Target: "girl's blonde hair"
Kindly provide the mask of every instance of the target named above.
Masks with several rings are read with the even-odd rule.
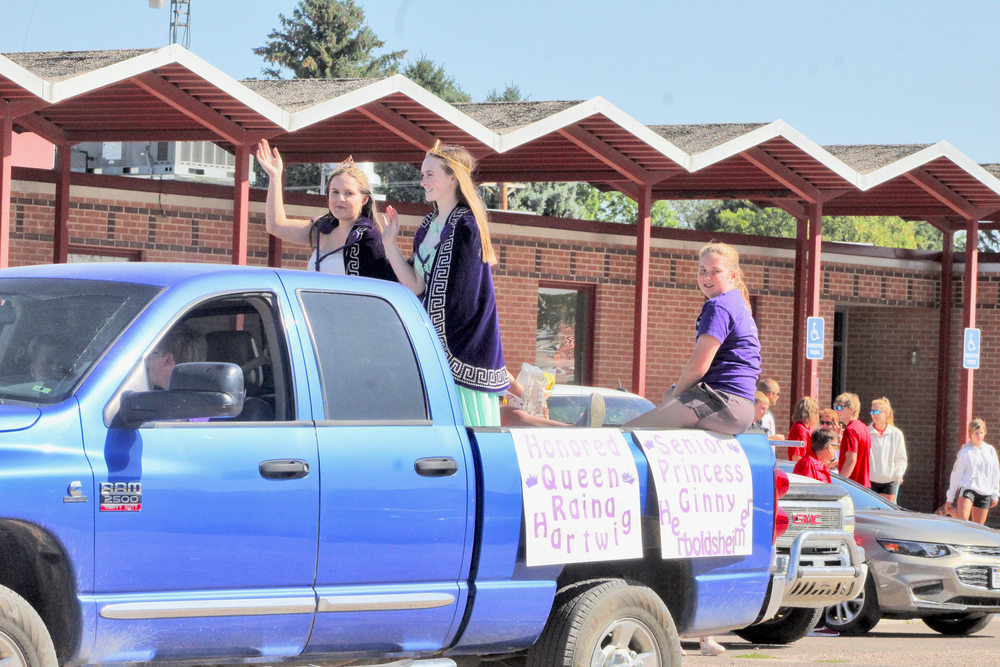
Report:
[[[735,275],[735,281],[747,305],[748,309],[752,310],[749,293],[744,281],[743,274],[739,262],[739,253],[731,246],[727,244],[718,242],[710,242],[701,248],[699,252],[699,259],[704,258],[706,254],[713,253],[719,255],[726,263],[727,268]]]
[[[984,420],[980,418],[974,418],[969,424],[968,429],[968,433],[970,436],[977,429],[981,427],[984,431],[984,436],[986,431],[986,425]]]
[[[767,403],[770,407],[770,401],[766,394],[760,391],[755,391],[755,404]]]
[[[860,400],[857,394],[846,392],[837,396],[834,401],[834,405],[842,405],[848,407],[854,414],[856,418],[860,411]]]
[[[804,424],[810,423],[817,424],[819,419],[819,406],[816,400],[807,396],[799,400],[796,404],[793,410],[792,417],[792,422],[800,422]]]
[[[481,256],[483,261],[496,266],[498,259],[491,240],[487,210],[472,179],[472,172],[476,166],[476,162],[471,153],[463,147],[455,145],[443,145],[438,142],[426,155],[435,158],[441,162],[446,173],[455,176],[458,182],[457,195],[458,201],[470,208],[476,220],[481,240]]]
[[[880,409],[886,417],[887,424],[894,425],[894,413],[889,399],[885,397],[879,397],[872,400],[872,405],[878,404]]]

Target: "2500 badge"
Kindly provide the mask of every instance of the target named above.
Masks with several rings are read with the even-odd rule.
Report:
[[[140,511],[142,504],[142,486],[140,482],[100,482],[100,511],[123,512]]]

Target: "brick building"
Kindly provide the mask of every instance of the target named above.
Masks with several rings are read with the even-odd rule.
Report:
[[[911,467],[898,497],[904,506],[928,512],[942,501],[934,492],[936,477],[947,476],[959,444],[960,423],[947,424],[947,433],[957,434],[943,470],[935,470],[935,435],[938,401],[952,401],[952,421],[957,420],[960,360],[953,358],[952,387],[937,388],[940,275],[939,253],[896,250],[824,243],[821,313],[833,326],[819,370],[820,404],[825,405],[840,390],[858,392],[864,409],[875,396],[889,396],[907,440]],[[516,370],[522,361],[539,363],[539,295],[564,297],[569,309],[561,316],[573,335],[573,351],[565,365],[576,381],[603,386],[630,385],[635,285],[635,230],[633,226],[493,212],[494,240],[501,258],[495,277],[507,365]],[[74,176],[69,218],[69,260],[100,260],[230,262],[232,255],[232,188],[81,174]],[[710,238],[703,232],[654,229],[651,250],[647,394],[654,401],[675,378],[693,345],[693,323],[703,301],[695,283],[698,247]],[[788,388],[791,364],[795,240],[717,234],[712,237],[738,246],[753,301],[764,353],[764,374]],[[55,188],[51,171],[15,168],[11,204],[11,266],[52,261]],[[985,255],[979,266],[977,321],[983,333],[983,360],[975,382],[975,411],[991,425],[1000,423],[997,401],[1000,328],[994,326],[1000,303],[1000,263]],[[268,263],[268,237],[263,227],[263,191],[251,192],[248,264]],[[288,195],[289,213],[298,216],[314,215],[326,205],[324,196]],[[282,265],[304,269],[308,249],[284,246]],[[779,429],[787,428],[789,410],[796,397],[785,391],[775,414]],[[399,204],[406,228],[413,229],[426,206]],[[952,326],[953,350],[961,344],[961,311],[956,309]],[[961,302],[962,267],[957,263],[952,282],[956,302]]]

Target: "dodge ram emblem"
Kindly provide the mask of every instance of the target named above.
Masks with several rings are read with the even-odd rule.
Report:
[[[141,482],[100,482],[100,512],[127,512],[140,511],[142,504],[142,487]]]

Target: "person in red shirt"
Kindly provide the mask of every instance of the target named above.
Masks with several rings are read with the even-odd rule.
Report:
[[[816,431],[812,434],[810,448],[806,455],[799,460],[793,469],[793,473],[811,478],[827,483],[831,483],[831,476],[827,466],[833,458],[832,444],[836,442],[836,433],[829,429],[824,428]]]
[[[800,399],[793,409],[792,423],[788,431],[787,440],[804,442],[802,447],[793,447],[789,446],[787,450],[788,460],[795,462],[800,460],[810,451],[811,433],[818,423],[819,407],[817,402],[812,398],[807,396]]]
[[[839,420],[846,425],[841,440],[838,464],[839,473],[870,489],[870,455],[871,443],[867,426],[857,418],[860,411],[860,401],[858,395],[851,393],[843,393],[837,397],[832,408],[838,412]]]

